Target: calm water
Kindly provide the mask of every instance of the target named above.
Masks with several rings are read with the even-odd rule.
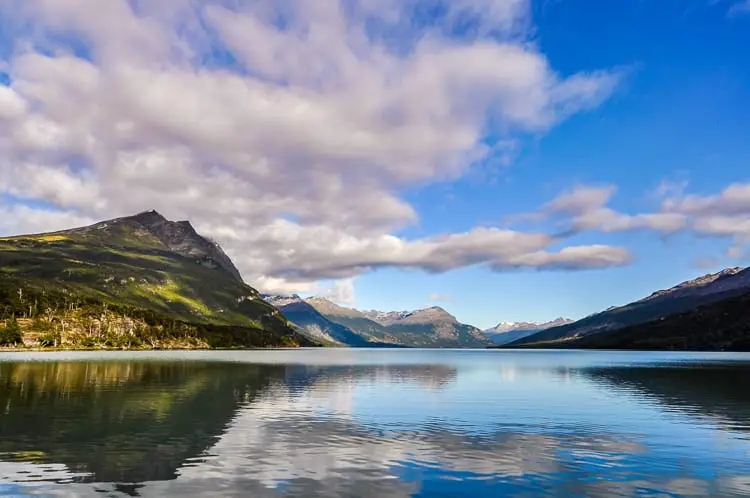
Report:
[[[239,352],[0,354],[0,495],[129,496],[377,497],[616,496],[750,496],[750,355],[722,354],[507,351],[304,350]]]

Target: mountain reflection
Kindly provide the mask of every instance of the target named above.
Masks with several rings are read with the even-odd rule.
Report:
[[[335,383],[345,392],[344,385],[355,381],[418,382],[421,386],[440,387],[455,378],[455,370],[446,367],[425,365],[314,368],[217,363],[97,362],[0,363],[0,460],[33,463],[63,464],[78,482],[121,482],[128,483],[174,479],[180,466],[197,458],[213,445],[225,431],[241,406],[251,404],[258,395],[270,386],[288,384],[302,390],[318,382]]]
[[[682,447],[679,464],[658,458],[664,443],[648,437],[665,429],[639,426],[654,420],[623,412],[616,424],[598,420],[597,416],[609,412],[612,392],[620,399],[677,410],[720,418],[728,425],[748,428],[750,397],[741,387],[746,370],[658,368],[541,368],[536,362],[511,364],[499,356],[501,362],[478,366],[464,363],[364,364],[263,364],[222,361],[0,362],[0,494],[31,492],[85,496],[117,495],[146,496],[250,496],[264,498],[474,496],[640,496],[652,491],[683,496],[737,496],[750,492],[750,465],[716,466],[714,477],[705,477],[706,454],[699,439],[689,451]]]
[[[640,399],[649,399],[661,404],[668,410],[674,410],[702,418],[710,418],[715,422],[719,421],[723,429],[750,433],[750,391],[747,387],[750,371],[747,366],[723,364],[719,366],[707,364],[682,367],[673,366],[651,367],[617,367],[590,369],[583,370],[585,376],[597,383],[626,395],[630,394]]]
[[[0,419],[0,452],[3,460],[35,461],[41,463],[62,463],[79,475],[78,481],[135,482],[172,479],[183,462],[199,455],[213,444],[224,431],[241,403],[251,400],[275,378],[283,378],[283,368],[186,363],[82,363],[20,363],[0,364],[0,406],[4,407]]]

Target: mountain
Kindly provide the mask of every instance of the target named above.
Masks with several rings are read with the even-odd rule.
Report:
[[[400,343],[413,347],[486,347],[492,343],[478,328],[461,323],[452,315],[442,308],[438,307],[430,307],[423,309],[412,311],[393,312],[369,311],[362,313],[365,317],[382,326]]]
[[[384,326],[411,324],[439,323],[458,323],[457,319],[442,308],[436,306],[428,308],[412,311],[391,312],[371,311],[363,312],[364,316]]]
[[[483,331],[486,336],[496,345],[503,345],[529,336],[543,330],[568,324],[574,321],[566,318],[558,318],[551,321],[542,323],[530,322],[502,322],[490,329]]]
[[[238,270],[217,244],[199,235],[189,223],[169,221],[154,210],[132,216],[110,220],[85,227],[51,233],[0,238],[0,320],[16,316],[31,344],[98,347],[204,347],[310,345],[314,344],[298,333],[278,310],[261,299],[257,291],[243,282]]]
[[[413,311],[394,312],[364,311],[341,306],[325,298],[317,297],[302,299],[297,296],[263,296],[268,302],[278,307],[286,317],[303,330],[309,336],[349,346],[459,347],[485,347],[492,343],[475,327],[459,323],[457,319],[441,308],[436,307]]]
[[[368,340],[360,334],[341,324],[331,320],[308,302],[297,295],[286,296],[270,295],[262,295],[263,299],[278,308],[293,324],[301,329],[304,334],[315,340],[332,345],[341,345],[359,347],[369,345]]]
[[[634,325],[642,324],[677,314],[691,311],[701,306],[721,301],[750,292],[750,269],[730,268],[720,272],[701,276],[695,279],[683,282],[671,288],[655,292],[649,296],[624,306],[610,308],[600,313],[592,315],[567,325],[550,328],[507,344],[512,347],[530,344],[549,345],[559,341],[569,341],[573,339],[617,330]]]
[[[734,351],[750,351],[750,291],[744,295],[732,297],[700,306],[692,310],[640,324],[565,341],[559,341],[555,344],[567,348],[594,349],[667,350]]]

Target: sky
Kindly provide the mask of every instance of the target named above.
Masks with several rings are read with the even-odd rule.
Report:
[[[750,3],[746,0],[613,0],[605,3],[578,0],[207,0],[0,0],[0,235],[57,230],[154,209],[173,220],[189,219],[198,231],[219,242],[250,284],[265,292],[322,296],[359,309],[401,310],[440,305],[465,322],[487,329],[501,321],[546,321],[560,316],[578,318],[709,272],[750,264]]]

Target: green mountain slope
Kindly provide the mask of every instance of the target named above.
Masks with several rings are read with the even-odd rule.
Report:
[[[206,346],[250,346],[311,345],[310,341],[296,332],[278,310],[261,299],[257,291],[244,283],[231,261],[216,244],[198,235],[188,222],[170,222],[154,211],[112,220],[87,227],[46,234],[0,238],[0,320],[16,315],[27,330],[60,335],[92,335],[85,341],[90,345],[109,333],[151,336],[186,335]]]

